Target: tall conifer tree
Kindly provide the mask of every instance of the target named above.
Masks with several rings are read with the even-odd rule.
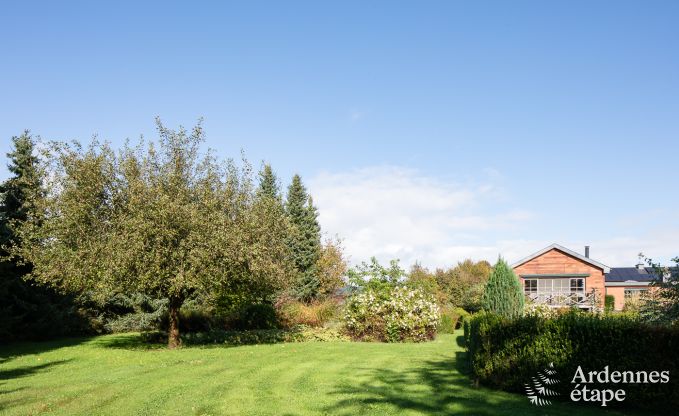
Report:
[[[302,300],[309,301],[317,297],[320,289],[320,283],[315,267],[321,252],[320,226],[317,219],[318,215],[317,209],[303,184],[299,175],[295,175],[288,189],[287,199],[285,207],[292,229],[289,244],[298,274],[297,282],[294,288],[295,294]]]
[[[13,230],[35,214],[33,201],[42,194],[39,161],[35,154],[34,141],[29,132],[25,131],[21,136],[12,137],[13,150],[7,154],[9,160],[8,169],[12,176],[0,185],[0,340],[35,339],[44,339],[49,337],[79,333],[87,330],[86,322],[77,313],[71,297],[60,295],[50,288],[26,282],[23,278],[32,270],[31,264],[20,264],[18,258],[8,258],[8,251],[21,242]]]

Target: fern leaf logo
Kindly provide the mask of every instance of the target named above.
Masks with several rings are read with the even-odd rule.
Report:
[[[549,387],[559,383],[559,381],[556,377],[556,371],[552,362],[548,367],[541,371],[539,371],[535,377],[531,377],[531,383],[527,384],[524,384],[527,396],[531,403],[537,406],[544,406],[552,404],[550,397],[558,396],[560,394],[550,388]]]

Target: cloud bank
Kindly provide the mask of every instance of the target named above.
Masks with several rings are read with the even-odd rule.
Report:
[[[469,183],[460,183],[428,177],[416,170],[391,166],[365,168],[342,173],[321,173],[310,181],[310,190],[320,211],[319,220],[324,230],[332,235],[337,234],[343,239],[351,261],[355,263],[366,259],[373,255],[384,261],[398,257],[406,266],[417,261],[429,266],[440,266],[452,264],[467,257],[497,257],[498,253],[496,245],[484,245],[483,238],[488,232],[499,233],[514,228],[531,217],[531,212],[508,208],[493,212],[487,207],[496,207],[505,197],[490,177],[484,181]]]
[[[485,259],[494,262],[500,254],[509,261],[516,261],[554,242],[580,252],[586,244],[592,246],[592,257],[610,266],[633,266],[639,251],[667,262],[672,256],[679,255],[679,223],[673,228],[650,228],[641,235],[604,236],[596,241],[559,241],[558,227],[562,226],[558,220],[553,229],[543,229],[534,219],[539,215],[516,205],[502,185],[502,176],[493,171],[487,171],[481,179],[462,181],[446,180],[428,176],[417,170],[394,166],[376,166],[341,172],[323,172],[309,180],[309,188],[320,211],[319,220],[325,233],[338,236],[342,239],[351,263],[355,264],[374,256],[384,263],[393,258],[401,259],[401,265],[408,266],[418,261],[428,267],[443,267],[453,265],[466,258]]]

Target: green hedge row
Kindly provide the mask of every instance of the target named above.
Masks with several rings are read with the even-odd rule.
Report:
[[[440,312],[440,320],[438,326],[437,332],[440,333],[453,334],[456,329],[460,328],[465,320],[470,318],[471,314],[462,308],[458,307],[454,308],[442,308]]]
[[[183,345],[197,345],[220,344],[232,346],[244,345],[267,344],[299,342],[319,342],[346,341],[350,339],[337,329],[327,328],[314,328],[302,325],[298,325],[290,329],[260,329],[239,331],[235,330],[213,330],[204,332],[186,333],[181,335]],[[142,333],[142,339],[148,343],[166,343],[167,334],[160,331]]]
[[[465,323],[465,339],[473,374],[478,382],[509,391],[525,392],[525,385],[531,383],[532,378],[552,363],[560,382],[550,388],[559,393],[558,399],[570,400],[570,394],[576,385],[571,383],[579,365],[586,374],[590,371],[622,371],[669,372],[669,382],[653,384],[649,383],[622,384],[598,382],[587,386],[598,389],[625,390],[627,396],[623,402],[609,403],[607,407],[632,407],[666,409],[676,409],[679,405],[679,328],[651,326],[627,317],[597,315],[573,311],[553,318],[530,316],[509,320],[491,314],[479,313]]]

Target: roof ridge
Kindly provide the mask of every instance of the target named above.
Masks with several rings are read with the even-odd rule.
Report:
[[[602,269],[605,274],[609,273],[611,268],[601,263],[567,248],[556,243],[552,243],[552,244],[512,264],[511,267],[514,268],[519,266],[553,249],[555,249],[589,264]]]

